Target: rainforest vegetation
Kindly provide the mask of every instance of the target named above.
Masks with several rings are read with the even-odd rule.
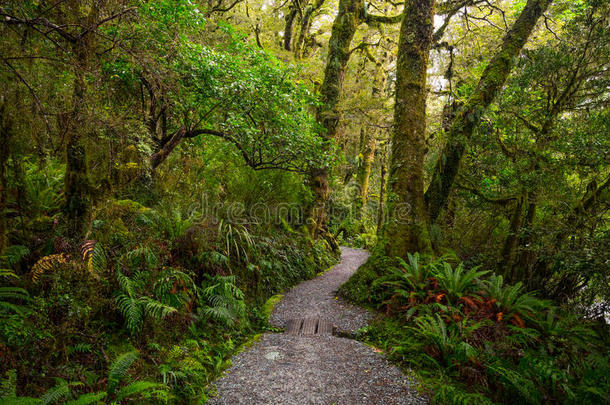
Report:
[[[0,402],[4,404],[203,403],[213,393],[210,384],[226,367],[232,354],[269,327],[268,317],[276,295],[334,265],[341,244],[369,249],[370,259],[338,292],[346,299],[375,311],[375,321],[353,336],[382,350],[388,358],[420,381],[422,393],[437,404],[610,404],[610,2],[601,0],[0,0]]]

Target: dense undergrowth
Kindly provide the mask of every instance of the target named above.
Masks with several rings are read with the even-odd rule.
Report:
[[[214,215],[194,209],[184,201],[158,187],[156,202],[152,203],[148,191],[141,200],[110,198],[96,206],[84,243],[66,237],[61,224],[60,196],[61,175],[53,176],[52,163],[46,175],[37,170],[26,172],[28,188],[24,199],[32,203],[11,236],[11,244],[2,257],[2,286],[0,290],[0,372],[3,376],[0,395],[2,403],[37,403],[50,404],[73,403],[202,403],[210,394],[209,383],[227,366],[229,357],[252,336],[268,328],[264,304],[269,297],[313,276],[337,260],[324,242],[312,242],[306,233],[294,230],[283,220],[278,225],[257,223],[254,218],[231,221],[218,212]]]
[[[610,402],[610,337],[607,325],[600,321],[579,319],[567,311],[525,291],[521,283],[511,285],[504,282],[503,277],[476,267],[468,269],[448,256],[434,260],[424,259],[416,254],[408,256],[408,261],[373,258],[354,275],[340,290],[343,295],[355,302],[381,311],[375,322],[358,332],[360,339],[385,351],[390,359],[406,370],[414,370],[434,404],[476,404],[495,403],[528,404],[601,404]]]

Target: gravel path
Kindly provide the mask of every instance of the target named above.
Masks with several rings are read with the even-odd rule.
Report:
[[[381,354],[357,341],[334,336],[300,336],[284,334],[265,334],[258,342],[232,359],[232,365],[215,384],[219,396],[210,399],[209,404],[285,404],[289,405],[314,404],[427,404],[426,400],[416,394],[413,388],[414,382],[397,368],[389,364]],[[358,249],[342,248],[341,263],[320,277],[303,283],[291,290],[274,309],[271,322],[282,327],[289,318],[319,317],[332,320],[341,330],[354,331],[367,323],[370,315],[364,310],[335,299],[335,291],[368,258],[368,253]]]
[[[367,259],[369,254],[364,250],[341,247],[341,262],[319,277],[303,282],[284,295],[281,301],[275,306],[270,319],[271,324],[283,328],[288,320],[296,318],[312,318],[317,317],[329,320],[341,331],[353,332],[367,325],[371,315],[367,310],[351,305],[340,298],[336,298],[337,290]]]

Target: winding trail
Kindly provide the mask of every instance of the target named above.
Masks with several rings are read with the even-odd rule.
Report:
[[[232,365],[215,384],[218,395],[210,400],[209,404],[343,404],[427,404],[426,400],[418,395],[413,388],[415,382],[385,360],[383,356],[367,346],[355,340],[325,335],[297,335],[268,333],[252,346],[232,359]],[[336,298],[336,291],[367,259],[368,253],[359,249],[342,248],[341,262],[317,278],[301,283],[286,294],[273,310],[270,322],[275,326],[284,327],[288,320],[298,318],[318,318],[331,321],[339,331],[354,332],[368,323],[370,315],[367,311]]]

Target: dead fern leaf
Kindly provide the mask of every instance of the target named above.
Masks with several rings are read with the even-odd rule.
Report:
[[[33,282],[38,282],[40,276],[46,272],[51,271],[57,266],[67,263],[67,257],[63,252],[58,254],[54,254],[42,257],[34,264],[31,270],[31,277]]]
[[[87,269],[94,277],[98,278],[98,273],[102,271],[106,266],[106,256],[103,249],[101,244],[94,240],[86,240],[81,247],[81,254],[82,260],[86,263]]]

